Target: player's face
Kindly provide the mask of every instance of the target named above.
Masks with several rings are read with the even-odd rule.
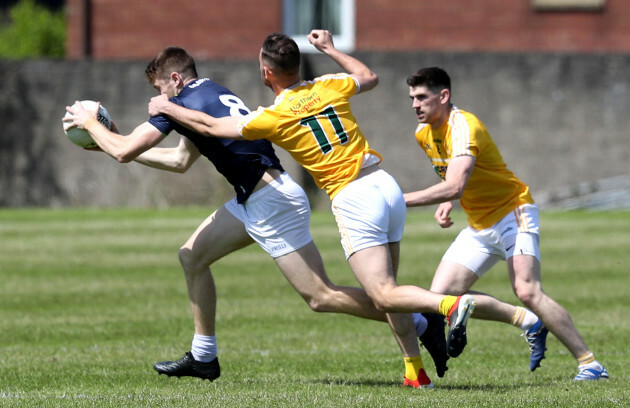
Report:
[[[444,121],[448,115],[449,108],[450,106],[448,96],[449,96],[449,92],[446,88],[439,93],[435,93],[425,86],[413,86],[408,89],[410,89],[409,94],[412,101],[412,107],[415,111],[419,122],[429,124],[435,127],[439,127]]]
[[[161,94],[166,95],[169,99],[177,95],[177,91],[176,82],[170,78],[168,79],[156,79],[153,85],[156,90]]]

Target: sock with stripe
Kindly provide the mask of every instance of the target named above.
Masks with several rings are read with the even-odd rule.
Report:
[[[522,330],[525,331],[529,330],[539,319],[534,313],[524,307],[516,306],[515,311],[512,317],[511,322],[512,326],[518,327]]]
[[[594,354],[590,351],[585,353],[581,356],[577,358],[578,365],[579,369],[590,368],[596,369],[598,371],[603,369],[603,366],[594,358]]]

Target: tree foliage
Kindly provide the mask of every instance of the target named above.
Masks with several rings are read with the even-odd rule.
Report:
[[[0,58],[15,59],[37,58],[41,57],[58,58],[63,58],[65,54],[66,21],[64,11],[52,11],[39,4],[34,0],[21,0],[9,10],[9,22],[0,26]]]

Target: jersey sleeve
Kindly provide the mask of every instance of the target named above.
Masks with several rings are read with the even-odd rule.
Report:
[[[343,95],[348,99],[353,96],[359,92],[359,82],[355,78],[350,75],[346,73],[340,73],[336,74],[330,74],[322,76],[316,79],[317,81],[321,82],[325,87],[329,89],[333,89],[337,92]]]
[[[157,115],[159,116],[154,116],[150,118],[148,122],[156,128],[163,134],[167,135],[174,129],[173,122],[171,119],[164,115]]]
[[[427,125],[423,123],[419,123],[416,128],[414,134],[416,140],[419,146],[426,152],[427,150],[426,135],[425,128]]]
[[[270,139],[276,132],[278,120],[273,117],[272,113],[267,109],[260,106],[257,110],[240,118],[237,126],[239,134],[244,138],[248,140],[266,139]]]
[[[455,113],[451,119],[451,138],[452,148],[451,157],[455,157],[467,155],[477,158],[479,153],[477,135],[475,123],[461,113]]]
[[[167,135],[175,129],[175,122],[169,117],[165,115],[158,115],[150,118],[148,122],[159,130],[163,134]],[[169,100],[174,103],[180,106],[185,106],[176,98],[170,98]]]

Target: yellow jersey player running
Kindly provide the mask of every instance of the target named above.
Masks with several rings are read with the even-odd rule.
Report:
[[[482,122],[472,114],[451,105],[451,80],[444,70],[436,67],[422,68],[408,78],[409,94],[419,122],[415,134],[417,140],[443,181],[426,189],[405,194],[407,206],[440,204],[434,217],[442,228],[451,227],[452,200],[458,199],[468,218],[469,227],[462,230],[446,252],[435,273],[430,291],[457,295],[468,292],[475,282],[500,260],[507,260],[507,267],[514,293],[530,310],[505,304],[487,295],[474,292],[477,304],[475,317],[509,323],[522,329],[530,347],[530,371],[536,370],[544,356],[547,332],[551,332],[562,342],[577,360],[579,372],[574,380],[593,380],[609,378],[607,371],[594,357],[579,334],[566,310],[542,291],[540,259],[538,211],[527,186],[508,170],[500,153]]]
[[[369,145],[359,128],[350,108],[349,97],[374,88],[379,78],[363,63],[335,48],[330,33],[324,30],[314,30],[307,36],[313,45],[340,65],[347,73],[323,76],[312,81],[301,81],[299,77],[300,53],[296,43],[288,36],[277,33],[269,35],[263,43],[259,56],[261,75],[264,84],[272,89],[276,97],[274,104],[238,119],[215,118],[201,112],[189,110],[168,102],[164,97],[153,98],[149,106],[150,115],[164,114],[200,133],[210,136],[252,140],[267,139],[288,151],[313,177],[318,186],[327,192],[332,201],[332,209],[337,221],[345,254],[356,277],[378,309],[387,312],[390,325],[404,356],[405,372],[403,385],[417,388],[433,386],[423,367],[411,312],[434,312],[450,317],[449,337],[465,338],[466,323],[474,307],[474,298],[468,295],[459,297],[439,295],[415,286],[399,286],[396,281],[400,245],[406,213],[404,198],[395,180],[378,166],[381,158]]]

